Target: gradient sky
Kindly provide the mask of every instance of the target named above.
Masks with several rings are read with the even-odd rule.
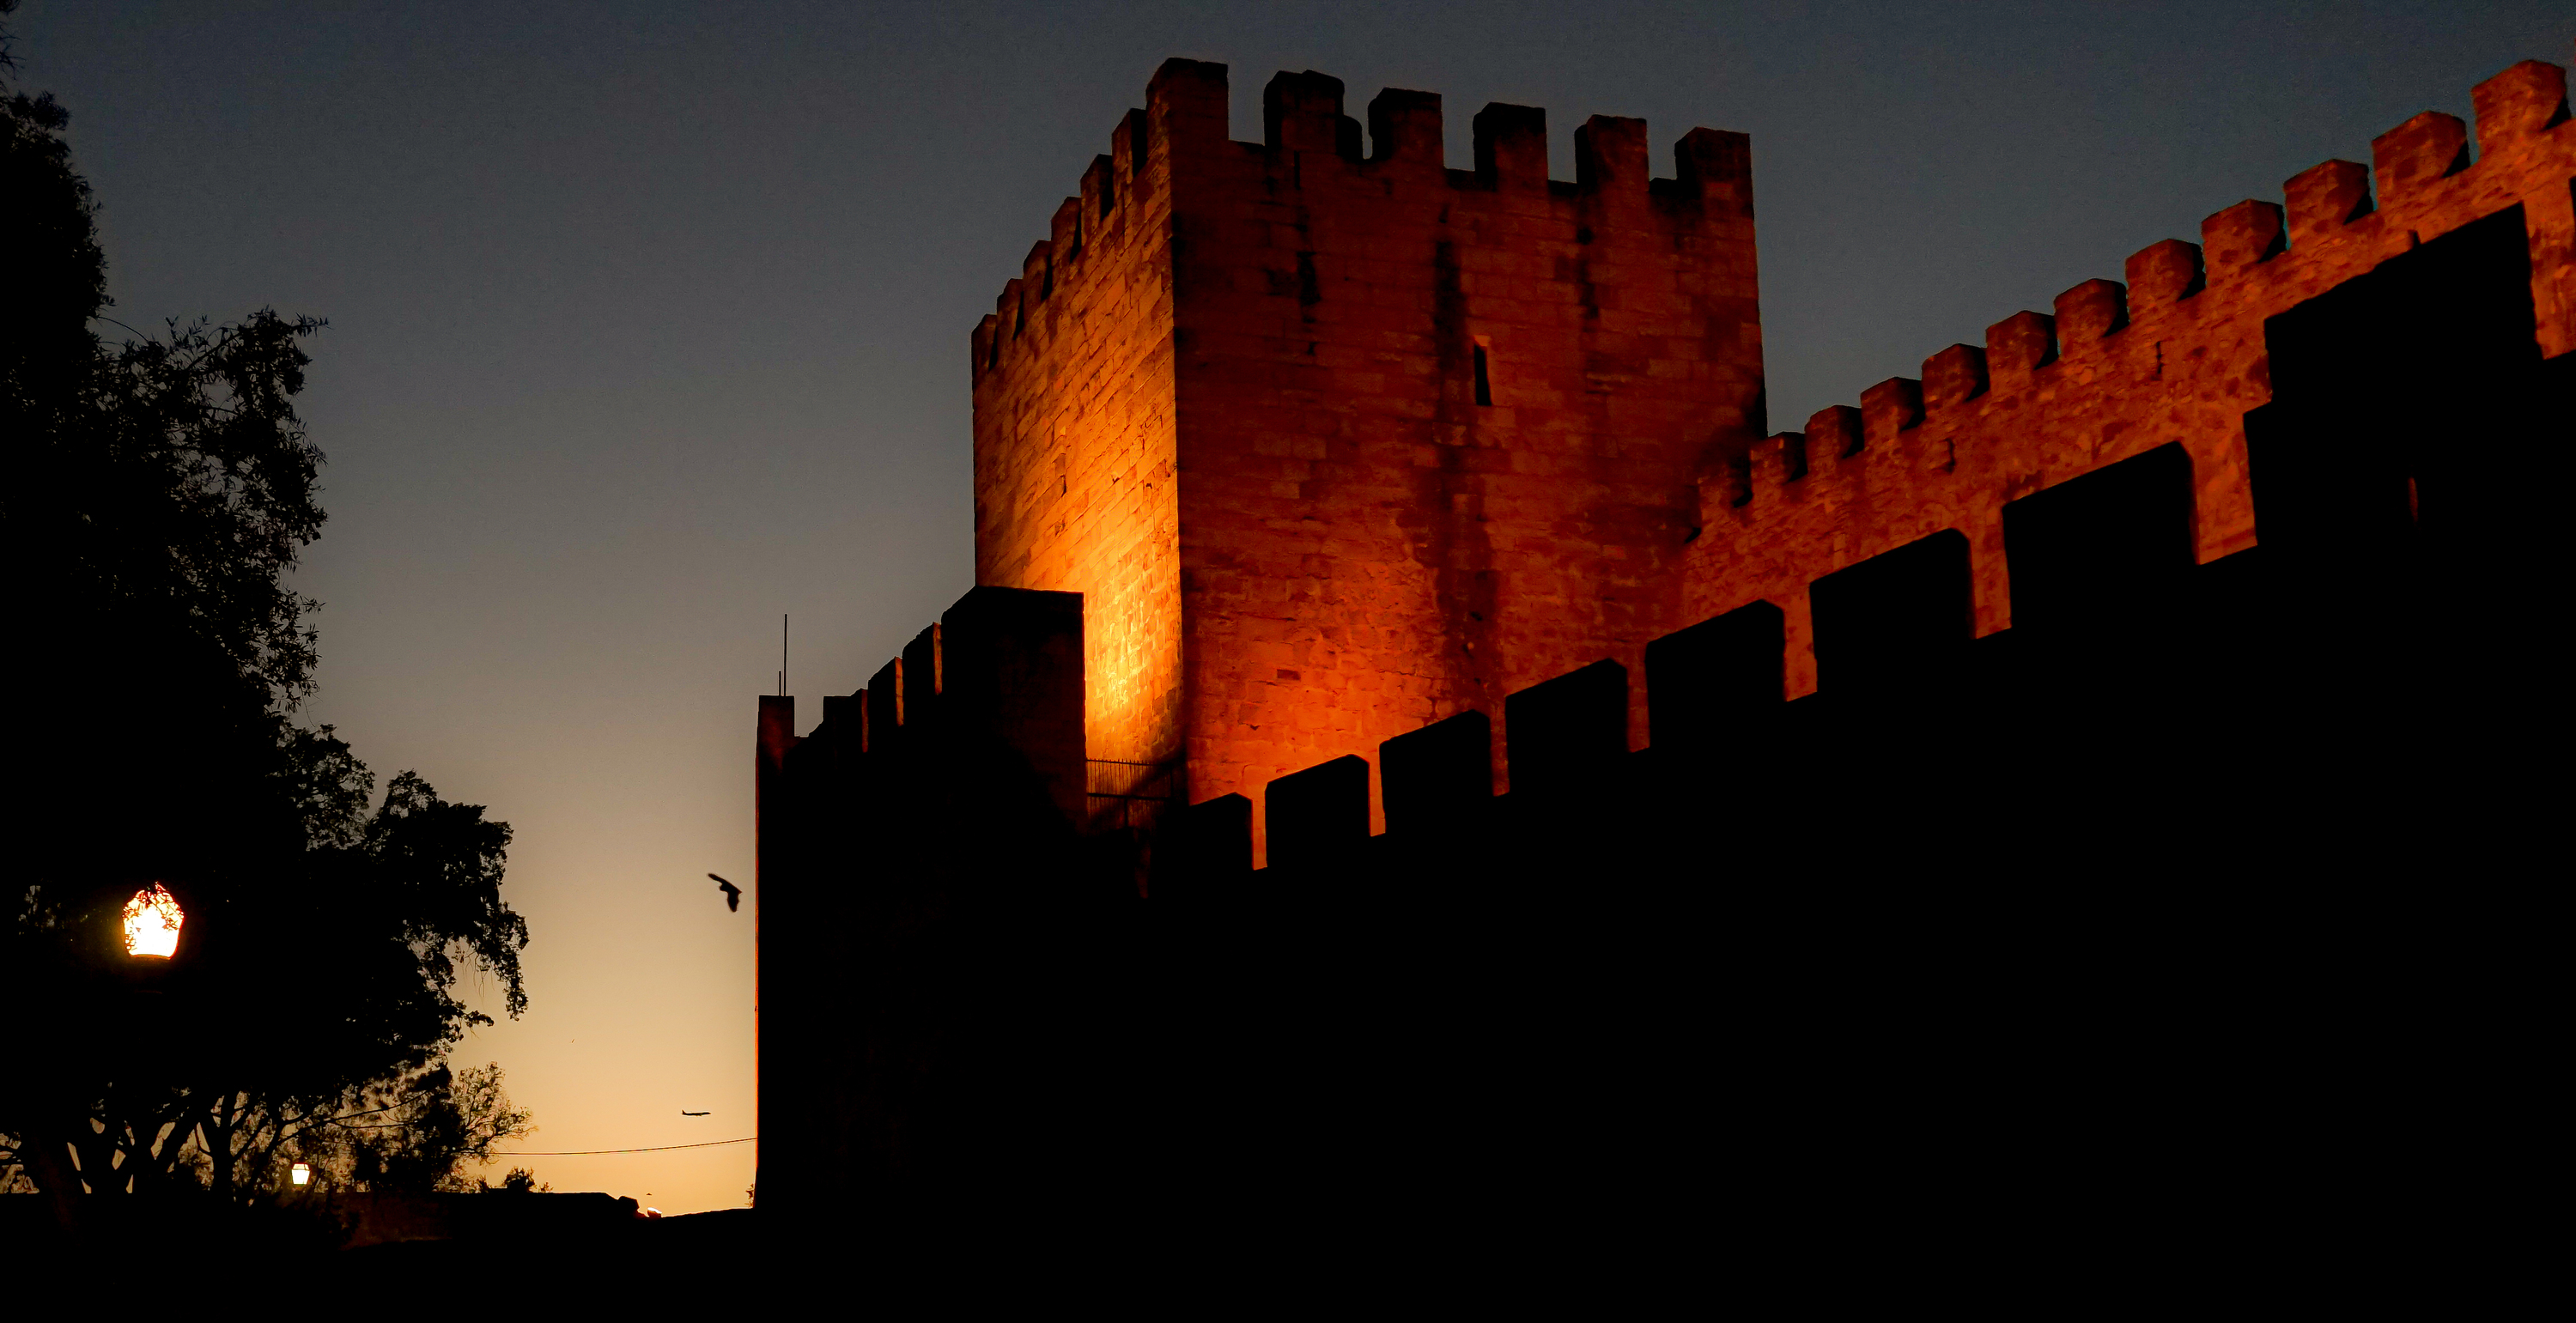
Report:
[[[407,767],[517,828],[505,896],[530,920],[529,1015],[474,1035],[459,1060],[499,1062],[543,1129],[522,1150],[602,1149],[730,1139],[753,1133],[752,920],[727,913],[705,872],[751,881],[753,698],[773,687],[781,612],[796,616],[790,680],[807,726],[972,583],[968,334],[1163,57],[1231,64],[1235,138],[1260,138],[1260,90],[1274,70],[1315,68],[1345,80],[1353,113],[1389,84],[1443,94],[1453,166],[1468,164],[1468,118],[1488,100],[1546,107],[1556,174],[1572,178],[1571,131],[1594,112],[1647,117],[1665,175],[1669,143],[1696,124],[1753,134],[1771,418],[1795,423],[2089,277],[2120,277],[2124,258],[2331,156],[2367,161],[2370,138],[2425,108],[2468,116],[2471,84],[2524,57],[2568,62],[2576,17],[2564,1],[2408,4],[1021,4],[120,4],[33,0],[17,17],[22,82],[67,104],[76,159],[98,190],[117,319],[234,318],[262,305],[328,317],[302,409],[323,449],[329,524],[296,581],[324,603],[318,720],[333,723],[382,776]],[[557,1189],[607,1189],[677,1212],[740,1205],[753,1154],[742,1145],[615,1157],[522,1159]]]

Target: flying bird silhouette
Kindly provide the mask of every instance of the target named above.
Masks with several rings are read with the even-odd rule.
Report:
[[[741,892],[740,888],[719,876],[708,872],[707,877],[713,880],[724,894],[729,912],[738,911]]]
[[[704,1116],[711,1115],[711,1112],[703,1111],[694,1112],[683,1109],[681,1113],[684,1116]]]

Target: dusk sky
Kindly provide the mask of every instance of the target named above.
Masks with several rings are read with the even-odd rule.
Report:
[[[96,187],[117,320],[235,319],[261,306],[327,318],[301,409],[322,449],[328,525],[294,582],[321,601],[322,686],[308,717],[333,724],[382,778],[407,767],[516,828],[505,897],[530,921],[527,1016],[475,1034],[459,1063],[499,1062],[542,1130],[516,1150],[546,1152],[692,1144],[753,1134],[753,914],[728,914],[707,872],[751,882],[754,697],[774,688],[781,612],[795,617],[789,680],[806,727],[973,583],[967,337],[1163,58],[1179,55],[1231,65],[1234,137],[1259,139],[1261,87],[1280,68],[1339,76],[1355,115],[1386,85],[1442,94],[1453,166],[1469,164],[1469,117],[1489,100],[1546,107],[1555,175],[1573,178],[1572,130],[1596,112],[1647,118],[1663,175],[1672,141],[1696,125],[1752,134],[1770,419],[1785,428],[2090,277],[2120,278],[2123,259],[2330,157],[2368,161],[2371,137],[2428,108],[2468,116],[2471,85],[2520,59],[2568,60],[2576,16],[2566,1],[2400,4],[936,4],[120,4],[33,0],[14,18],[21,83],[60,97],[78,165]],[[557,1189],[628,1193],[671,1212],[740,1206],[754,1160],[747,1145],[615,1156],[518,1158]],[[120,714],[148,726],[151,696],[133,694]],[[833,916],[770,913],[768,923],[829,924]]]

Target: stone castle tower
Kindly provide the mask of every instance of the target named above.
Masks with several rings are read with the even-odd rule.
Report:
[[[1231,140],[1224,67],[1171,60],[1127,118],[973,336],[977,583],[1084,594],[1088,743],[1096,791],[1179,772],[1189,801],[1240,791],[1394,737],[1606,656],[1640,671],[1645,643],[1687,625],[1680,564],[1701,526],[1700,482],[1764,431],[1749,145],[1744,135],[1695,129],[1676,144],[1673,178],[1653,179],[1644,122],[1596,116],[1576,132],[1576,184],[1551,182],[1543,110],[1495,104],[1474,117],[1475,169],[1446,169],[1438,96],[1390,89],[1369,103],[1369,152],[1334,78],[1282,72],[1265,88],[1262,143]]]

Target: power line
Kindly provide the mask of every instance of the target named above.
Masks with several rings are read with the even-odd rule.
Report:
[[[601,1150],[550,1152],[496,1152],[489,1156],[525,1157],[534,1156],[580,1156],[662,1151],[755,1142],[756,1137],[680,1145]]]

